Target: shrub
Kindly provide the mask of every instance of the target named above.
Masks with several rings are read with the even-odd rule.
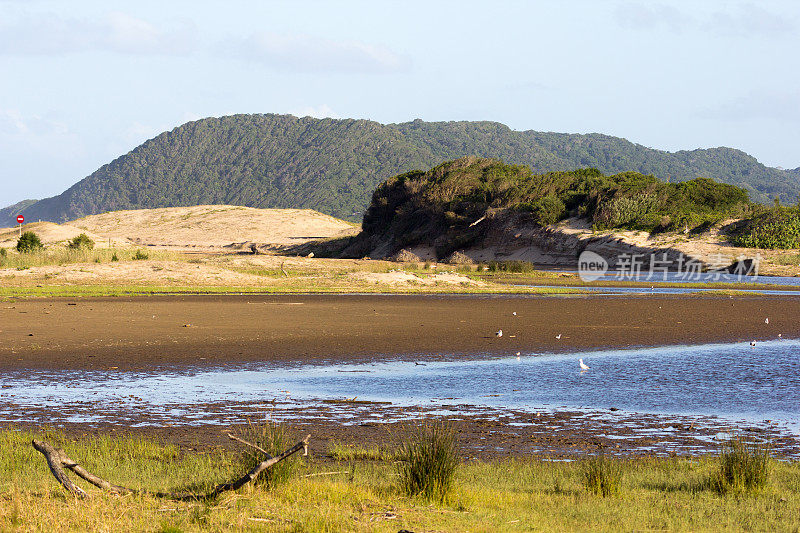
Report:
[[[117,255],[116,251],[112,253],[111,260],[113,262],[119,261],[118,255]]]
[[[454,475],[459,463],[456,447],[455,429],[446,422],[424,422],[410,430],[406,441],[401,445],[399,453],[401,459],[398,464],[401,491],[410,496],[421,495],[427,500],[443,502],[451,488]]]
[[[769,472],[769,450],[767,446],[739,437],[730,440],[724,444],[720,459],[720,468],[713,476],[711,482],[714,489],[723,494],[730,491],[739,492],[751,492],[759,490],[766,486]]]
[[[800,247],[800,209],[792,208],[774,208],[746,222],[744,226],[731,240],[733,244],[744,247],[778,249],[792,249]]]
[[[43,245],[39,237],[33,232],[27,231],[22,234],[17,243],[16,248],[19,253],[31,253],[43,249]]]
[[[149,255],[141,250],[137,249],[135,254],[132,257],[133,260],[145,260],[149,258]]]
[[[72,249],[84,249],[91,250],[94,248],[95,242],[89,237],[85,233],[81,233],[81,234],[75,237],[68,243],[68,247]]]
[[[620,490],[622,475],[622,469],[620,460],[610,459],[601,454],[597,456],[586,459],[582,461],[581,468],[584,487],[590,492],[599,496],[606,497],[617,494]]]
[[[535,265],[531,262],[516,260],[511,261],[490,261],[487,267],[490,272],[505,272],[518,273],[531,272],[535,271]]]
[[[7,255],[7,250],[4,248],[0,248],[0,257],[1,257],[5,258]]]
[[[274,457],[278,455],[293,445],[292,436],[280,423],[268,421],[262,424],[256,424],[248,423],[247,427],[240,432],[240,438],[261,448]],[[294,454],[262,473],[255,481],[256,485],[271,489],[285,483],[296,475],[300,465],[298,456]],[[264,454],[249,447],[239,455],[237,470],[249,470],[265,460]]]
[[[563,218],[566,213],[566,208],[564,202],[555,195],[549,194],[532,203],[528,209],[532,212],[538,224],[544,226],[554,224]]]

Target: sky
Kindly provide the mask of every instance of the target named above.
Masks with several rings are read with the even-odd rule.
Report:
[[[289,113],[299,116],[370,119],[385,123],[412,121],[489,120],[505,123],[514,129],[581,133],[598,132],[622,137],[649,147],[671,150],[727,146],[742,149],[769,166],[800,167],[800,1],[726,2],[563,0],[523,1],[236,1],[92,1],[0,0],[0,208],[24,199],[53,196],[157,134],[198,118],[243,113]]]

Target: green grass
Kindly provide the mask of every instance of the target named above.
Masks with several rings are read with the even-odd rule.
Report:
[[[617,497],[605,499],[585,491],[581,462],[547,462],[537,458],[463,463],[455,474],[449,498],[443,503],[432,504],[422,497],[404,495],[393,463],[369,461],[344,464],[312,455],[300,461],[296,476],[274,489],[252,485],[213,501],[181,503],[145,496],[113,496],[79,482],[91,496],[81,501],[69,497],[50,475],[42,456],[29,445],[34,436],[57,444],[89,470],[118,483],[141,488],[169,490],[204,487],[229,479],[237,470],[236,453],[219,450],[186,453],[173,446],[136,438],[90,437],[72,440],[51,431],[44,435],[8,430],[0,432],[0,531],[221,531],[228,530],[329,532],[333,531],[394,532],[399,530],[461,532],[536,531],[796,531],[800,522],[800,463],[769,461],[770,476],[765,488],[753,493],[719,493],[704,482],[720,468],[720,458],[680,459],[635,459],[627,462]],[[334,472],[338,475],[308,475]]]
[[[454,428],[445,422],[433,421],[426,421],[421,424],[410,427],[405,439],[399,451],[400,460],[397,466],[402,492],[409,496],[422,495],[426,500],[440,502],[444,501],[451,489],[454,476],[459,465],[456,446],[456,433]]]
[[[587,458],[581,461],[583,484],[587,491],[595,495],[605,497],[613,496],[618,494],[620,490],[622,480],[623,472],[622,464],[619,459],[613,459],[602,455]]]
[[[400,456],[398,452],[386,446],[380,445],[373,445],[371,446],[346,444],[334,441],[329,446],[328,453],[331,458],[337,461],[347,462],[358,461],[381,461],[390,462],[398,460]]]
[[[720,459],[719,469],[712,475],[711,482],[713,488],[721,493],[734,492],[752,492],[763,490],[767,485],[769,474],[769,449],[764,445],[740,437],[732,439],[725,444]]]

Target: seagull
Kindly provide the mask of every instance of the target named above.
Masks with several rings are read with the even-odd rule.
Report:
[[[560,340],[562,335],[561,334],[557,334],[555,338],[559,340]]]
[[[779,333],[778,336],[780,338],[782,338],[782,334]]]
[[[753,347],[757,346],[756,345],[756,341],[754,340],[750,342],[750,346]]]
[[[516,358],[519,362],[520,358],[521,352],[516,352]]]
[[[513,312],[512,313],[513,316],[517,316],[517,312],[515,311]]]
[[[498,338],[503,336],[503,332],[501,328],[500,330],[497,331],[495,335],[498,337]]]
[[[765,324],[769,324],[769,318],[766,318],[765,320]]]
[[[579,358],[579,365],[581,369],[582,370],[587,370],[591,368],[584,364],[582,357],[580,360]]]

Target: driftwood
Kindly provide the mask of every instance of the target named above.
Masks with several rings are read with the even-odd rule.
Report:
[[[157,492],[140,489],[132,489],[111,483],[89,472],[76,462],[69,458],[62,449],[58,449],[43,441],[33,440],[31,445],[44,455],[51,472],[58,482],[69,492],[79,498],[83,498],[87,496],[86,492],[71,481],[64,470],[66,468],[84,480],[101,489],[117,494],[133,494],[146,495],[177,500],[201,500],[214,498],[225,492],[236,490],[253,481],[262,473],[302,449],[307,456],[307,448],[310,435],[274,458],[263,449],[229,433],[228,437],[255,449],[264,454],[265,459],[244,475],[228,483],[220,484],[207,493],[188,493]]]

